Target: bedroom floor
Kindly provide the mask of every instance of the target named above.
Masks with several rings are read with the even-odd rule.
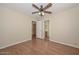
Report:
[[[34,40],[27,41],[19,44],[17,44],[13,46],[8,47],[3,49],[0,49],[0,55],[79,55],[79,49],[77,48],[75,48],[61,44],[57,43],[51,41],[38,39],[34,39]]]

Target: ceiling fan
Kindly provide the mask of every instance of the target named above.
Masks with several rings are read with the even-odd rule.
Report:
[[[53,12],[49,11],[47,11],[45,10],[52,6],[52,3],[48,3],[44,8],[43,5],[39,5],[41,6],[39,7],[34,4],[31,5],[39,11],[32,12],[32,14],[36,14],[37,13],[41,16],[42,16],[46,13],[51,14]]]

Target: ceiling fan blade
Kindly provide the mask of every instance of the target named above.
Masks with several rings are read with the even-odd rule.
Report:
[[[53,12],[49,11],[44,11],[44,13],[52,14],[51,13]]]
[[[36,12],[32,12],[32,14],[39,13],[39,11],[34,11]]]
[[[45,10],[52,6],[52,3],[50,3],[45,7],[42,9]]]
[[[41,9],[34,4],[32,4],[32,6],[39,10]]]

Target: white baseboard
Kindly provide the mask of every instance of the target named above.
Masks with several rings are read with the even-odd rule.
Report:
[[[51,41],[62,44],[69,46],[76,48],[79,48],[79,46],[71,44],[66,43],[53,40],[49,39]]]
[[[29,40],[25,40],[18,42],[13,43],[0,47],[0,49],[6,48],[17,44],[27,41],[31,40],[30,38]]]
[[[79,46],[71,44],[61,42],[57,41],[56,41],[49,39],[51,41],[62,44],[73,47],[78,48],[79,48]],[[15,42],[17,43],[12,43],[8,45],[6,45],[2,47],[0,47],[0,49],[6,48],[17,44],[27,41],[30,41],[28,40],[23,40],[25,41]],[[30,40],[31,40],[31,39],[30,38]]]

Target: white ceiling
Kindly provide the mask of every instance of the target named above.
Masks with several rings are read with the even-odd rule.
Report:
[[[0,6],[2,6],[15,10],[26,14],[35,18],[39,16],[38,14],[33,14],[32,16],[32,11],[36,11],[36,9],[32,7],[32,3],[1,3]],[[53,14],[55,14],[70,8],[74,7],[79,6],[79,4],[77,3],[53,3],[52,7],[51,7],[48,9],[46,10],[52,11]],[[48,4],[46,3],[34,3],[39,7],[41,5],[46,6]]]

